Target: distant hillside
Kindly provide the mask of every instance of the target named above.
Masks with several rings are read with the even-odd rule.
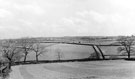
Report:
[[[23,39],[27,39],[27,41],[31,42],[29,41],[36,42],[60,42],[75,43],[79,43],[90,44],[88,43],[93,44],[117,44],[117,41],[116,40],[121,37],[124,37],[122,36],[65,36],[63,37],[30,37],[15,39],[11,39],[9,40],[19,41]],[[0,42],[3,41],[8,40],[10,39],[2,39],[4,40],[0,40]]]

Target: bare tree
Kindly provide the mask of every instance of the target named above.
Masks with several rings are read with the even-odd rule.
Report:
[[[42,54],[48,51],[46,50],[48,49],[44,49],[47,47],[43,45],[37,42],[38,43],[33,44],[32,50],[36,53],[36,62],[38,62],[39,58],[38,57]]]
[[[120,48],[119,46],[117,50],[119,50],[117,51],[123,54],[127,54],[129,59],[132,53],[133,54],[135,50],[133,49],[135,49],[134,44],[134,38],[132,37],[122,37],[117,40],[118,42],[121,46]]]
[[[15,42],[14,42],[10,40],[6,40],[3,44],[2,42],[1,49],[0,49],[2,53],[2,56],[8,59],[9,63],[9,69],[11,69],[11,65],[16,61],[20,60],[21,56],[22,57],[20,53],[20,49],[17,47],[16,46]]]
[[[18,42],[19,46],[23,51],[24,55],[24,64],[26,61],[27,56],[32,49],[33,45],[33,43],[30,39],[26,38],[22,38],[24,39],[20,39]]]
[[[63,56],[63,53],[62,52],[59,48],[55,50],[56,52],[57,59],[60,61]]]

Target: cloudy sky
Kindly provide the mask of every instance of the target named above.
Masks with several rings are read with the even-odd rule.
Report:
[[[9,38],[30,37],[41,37],[62,36],[92,36],[96,35],[97,36],[101,36],[106,35],[104,36],[124,35],[128,35],[135,34],[135,0],[0,0],[0,38]]]

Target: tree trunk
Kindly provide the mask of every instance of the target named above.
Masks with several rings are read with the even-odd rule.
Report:
[[[11,69],[12,63],[10,60],[8,67],[10,69]]]
[[[9,62],[8,63],[8,68],[11,69],[12,63],[12,58],[10,58],[8,57]]]
[[[128,49],[127,54],[128,52],[128,59],[130,59],[130,50],[131,52],[130,47],[129,45]]]
[[[60,56],[60,53],[58,51],[58,58],[59,62],[61,58]]]
[[[25,54],[24,59],[24,64],[26,62],[27,54]]]
[[[36,62],[38,62],[38,56],[36,52]]]
[[[128,59],[130,59],[130,50],[128,53]]]
[[[103,60],[105,60],[105,57],[102,51],[99,46],[96,46],[100,52],[102,56]]]

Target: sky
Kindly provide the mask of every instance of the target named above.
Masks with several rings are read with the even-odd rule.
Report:
[[[31,37],[48,37],[75,36],[109,36],[126,35],[130,35],[135,34],[135,4],[134,6],[135,0],[0,0],[0,39],[6,38],[10,38]]]

